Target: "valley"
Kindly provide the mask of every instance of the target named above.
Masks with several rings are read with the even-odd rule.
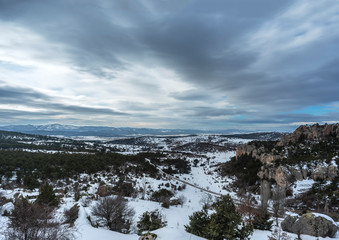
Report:
[[[53,189],[59,202],[52,212],[52,219],[64,223],[65,211],[74,206],[78,207],[78,216],[69,228],[65,223],[60,225],[60,229],[65,229],[78,240],[103,239],[137,239],[138,222],[143,213],[158,210],[163,218],[164,226],[151,232],[157,234],[159,240],[182,239],[206,239],[187,232],[186,227],[190,222],[190,217],[204,206],[210,206],[222,196],[229,194],[244,219],[248,218],[250,212],[262,208],[263,200],[272,220],[281,223],[286,216],[300,214],[306,209],[323,212],[323,208],[314,209],[305,202],[294,200],[318,186],[325,188],[334,184],[325,176],[322,182],[308,175],[290,182],[286,186],[292,193],[286,196],[283,212],[276,213],[274,198],[269,196],[263,199],[263,179],[260,175],[260,169],[267,169],[267,165],[250,166],[246,171],[247,164],[253,162],[249,158],[242,164],[240,159],[247,149],[246,156],[260,159],[264,151],[259,154],[252,154],[253,150],[261,147],[252,148],[246,147],[261,144],[277,143],[281,134],[273,133],[240,134],[224,135],[210,134],[196,135],[146,136],[102,137],[76,136],[71,138],[36,135],[2,131],[0,135],[0,163],[1,185],[0,194],[2,201],[0,222],[1,230],[0,239],[5,239],[11,219],[10,214],[18,200],[23,197],[34,203],[39,197],[42,184],[47,182]],[[134,213],[128,230],[112,231],[103,225],[99,218],[93,215],[93,207],[102,199],[110,196],[123,196]],[[253,239],[266,239],[273,234],[271,231],[255,229],[248,238]],[[337,198],[330,206],[332,214],[338,211]],[[302,239],[316,239],[316,237],[302,235]],[[267,191],[272,192],[276,185],[272,183]],[[291,238],[295,238],[296,234],[288,233]],[[332,178],[337,179],[338,173]],[[334,219],[337,215],[331,214]]]

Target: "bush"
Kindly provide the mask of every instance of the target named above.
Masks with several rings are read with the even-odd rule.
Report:
[[[41,186],[40,185],[39,194],[36,201],[37,201],[37,203],[44,205],[53,206],[57,206],[59,202],[55,194],[53,187],[46,182],[46,183]]]
[[[29,189],[32,190],[39,187],[40,185],[39,181],[35,178],[31,176],[26,176],[23,178],[23,182],[24,186],[25,186]]]
[[[155,211],[149,212],[147,211],[143,213],[139,220],[137,224],[138,229],[138,233],[139,235],[143,233],[141,232],[148,231],[152,231],[160,228],[166,226],[166,222],[164,220],[163,222],[163,217],[159,211],[157,210],[153,210]]]
[[[67,223],[73,225],[77,218],[78,218],[79,210],[79,206],[80,205],[76,204],[74,206],[69,209],[65,209],[64,212],[65,223]]]
[[[92,209],[92,214],[98,218],[101,222],[111,230],[120,232],[125,233],[129,233],[132,222],[132,219],[135,213],[134,210],[128,207],[127,202],[123,197],[119,196],[111,197],[105,197],[101,198],[98,202]]]
[[[211,240],[238,239],[249,239],[248,236],[252,233],[253,229],[251,225],[245,225],[242,221],[241,217],[237,212],[234,204],[232,200],[229,195],[223,196],[211,206],[213,213],[209,215],[205,206],[202,211],[196,212],[188,218],[190,219],[189,225],[185,226],[186,230],[191,233]]]
[[[67,228],[63,228],[59,222],[53,221],[51,214],[52,212],[50,207],[42,206],[35,203],[30,203],[28,199],[20,197],[22,198],[17,199],[14,205],[14,208],[10,217],[9,228],[6,234],[7,239],[14,240],[47,240],[52,239],[65,240],[69,240],[74,238],[73,234],[71,229]]]
[[[261,168],[262,164],[260,160],[256,159],[249,155],[245,154],[237,158],[235,157],[231,158],[231,160],[222,165],[220,169],[221,173],[221,175],[228,175],[235,176],[238,178],[237,179],[234,183],[235,186],[239,188],[244,188],[249,187],[254,185],[258,182],[259,178],[257,174]]]
[[[116,186],[114,186],[112,190],[117,193],[124,196],[129,197],[133,196],[132,195],[135,191],[133,184],[129,182],[124,182],[124,180],[120,178]]]
[[[169,208],[170,207],[170,203],[168,201],[164,201],[163,203],[162,201],[161,207],[165,208]]]
[[[265,230],[271,230],[273,222],[273,220],[270,220],[270,216],[266,211],[266,213],[261,211],[257,211],[254,216],[252,223],[254,229]]]
[[[159,202],[169,202],[170,198],[175,195],[170,191],[166,189],[163,188],[159,190],[154,192],[151,197],[151,200]]]

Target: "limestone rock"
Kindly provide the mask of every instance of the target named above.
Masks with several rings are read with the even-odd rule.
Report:
[[[147,234],[143,234],[139,239],[140,240],[155,240],[157,239],[157,235],[153,233],[145,233]]]
[[[318,179],[327,180],[331,180],[338,176],[338,169],[336,166],[330,165],[321,165],[316,167],[311,175],[312,179],[316,180]]]
[[[313,141],[317,141],[330,140],[335,138],[339,138],[339,125],[338,123],[336,124],[329,124],[321,125],[317,124],[311,125],[302,125],[299,127],[291,134],[286,135],[282,136],[280,141],[277,146],[282,146],[287,145],[290,143],[294,144],[302,140]]]
[[[334,237],[338,229],[333,220],[331,221],[329,217],[324,215],[318,214],[317,215],[310,213],[305,213],[301,217],[297,216],[287,216],[281,224],[282,229],[285,231],[297,234],[304,234],[319,237],[317,236],[324,237]]]
[[[97,190],[97,194],[101,197],[104,197],[112,194],[113,193],[112,188],[113,190],[113,187],[109,185],[103,185],[99,186]]]

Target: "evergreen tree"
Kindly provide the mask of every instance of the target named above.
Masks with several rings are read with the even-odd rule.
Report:
[[[241,218],[240,214],[236,210],[236,208],[232,200],[228,194],[227,196],[223,196],[216,202],[212,204],[211,209],[214,212],[209,216],[206,208],[199,212],[195,212],[191,217],[190,215],[190,221],[188,226],[185,226],[187,231],[191,233],[199,236],[204,237],[210,240],[218,240],[249,239],[248,237],[252,232],[254,228],[250,225],[244,225]]]
[[[40,191],[36,201],[37,201],[37,203],[50,206],[57,206],[58,204],[59,203],[54,191],[53,187],[46,182],[42,185],[40,187],[39,191]]]
[[[189,225],[185,226],[187,232],[189,232],[198,236],[204,237],[205,235],[206,237],[207,229],[207,228],[210,222],[210,217],[208,214],[206,206],[205,205],[201,211],[194,212],[192,216],[189,216],[189,221],[190,219]]]
[[[254,219],[252,223],[254,229],[267,230],[271,230],[273,224],[273,220],[270,220],[270,215],[266,212],[259,212],[261,213],[257,213],[254,217]]]
[[[149,211],[144,212],[137,224],[138,230],[138,234],[142,234],[143,231],[152,231],[160,228],[165,226],[166,224],[167,223],[163,221],[162,216],[158,210],[154,210],[156,211],[148,212]]]

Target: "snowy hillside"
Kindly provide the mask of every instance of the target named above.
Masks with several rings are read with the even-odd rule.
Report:
[[[219,165],[228,161],[235,155],[235,147],[251,140],[247,139],[232,138],[215,135],[204,135],[200,136],[162,137],[125,138],[106,141],[94,141],[86,140],[80,144],[85,152],[73,152],[74,155],[85,155],[92,154],[96,151],[108,153],[117,152],[129,156],[147,151],[158,152],[163,155],[157,160],[147,160],[158,169],[157,175],[152,177],[149,173],[139,175],[129,172],[124,176],[125,181],[132,183],[134,191],[127,197],[129,206],[135,211],[131,233],[124,234],[108,230],[105,226],[93,227],[88,218],[90,215],[93,222],[92,209],[97,202],[100,187],[107,186],[115,186],[121,178],[113,171],[101,171],[90,174],[83,173],[71,178],[62,179],[51,182],[60,198],[60,204],[53,217],[62,221],[64,209],[68,209],[78,202],[79,206],[79,218],[75,221],[75,225],[72,229],[77,240],[91,240],[95,239],[106,240],[112,239],[123,240],[136,240],[140,237],[136,234],[138,220],[145,211],[153,211],[158,209],[168,224],[164,227],[154,231],[158,236],[157,240],[172,240],[176,239],[187,240],[202,240],[203,238],[195,236],[185,231],[185,227],[189,222],[189,218],[195,211],[199,211],[204,204],[209,204],[221,195],[230,194],[235,201],[240,201],[239,194],[231,189],[230,185],[235,179],[231,177],[222,177],[218,171]],[[13,174],[10,179],[2,178],[2,184],[1,195],[7,199],[13,199],[19,195],[26,196],[33,202],[39,193],[37,188],[30,190],[20,187],[10,187],[8,183],[17,181],[17,175]],[[174,193],[170,200],[179,199],[183,201],[179,204],[175,204],[163,208],[162,203],[152,200],[152,194],[160,189],[166,189]],[[190,167],[189,171],[166,173],[171,169],[175,171],[176,167],[165,164],[180,158],[186,160]],[[0,217],[1,230],[0,239],[4,240],[9,220],[8,215]],[[265,239],[273,233],[268,231],[254,230],[251,239]],[[47,154],[43,148],[44,144],[43,140],[38,144],[34,139],[29,142],[33,146],[39,146],[40,150],[36,150],[25,148],[25,151],[32,152],[36,151],[40,153]],[[312,183],[306,182],[297,182],[296,188],[301,192],[310,188]],[[5,210],[11,211],[13,204],[9,202],[2,206],[2,215]],[[50,150],[49,154],[54,153],[66,153],[63,149],[55,151]],[[317,238],[304,235],[302,239],[312,240]],[[134,162],[130,162],[122,168],[133,167]],[[261,201],[259,195],[254,195],[257,201]],[[80,198],[74,198],[77,190]],[[295,234],[287,234],[294,238]]]

